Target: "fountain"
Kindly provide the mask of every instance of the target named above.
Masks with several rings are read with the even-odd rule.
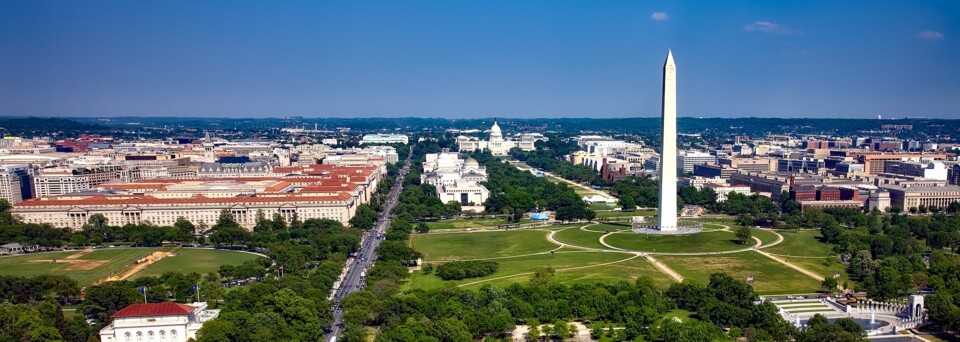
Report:
[[[871,317],[870,324],[871,326],[876,325],[876,319],[875,312],[876,311],[872,312]]]

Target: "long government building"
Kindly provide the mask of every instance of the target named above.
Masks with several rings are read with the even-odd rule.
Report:
[[[180,216],[197,225],[213,226],[223,209],[230,211],[241,226],[252,229],[256,223],[256,215],[260,210],[268,218],[278,213],[289,221],[296,215],[300,220],[315,218],[333,219],[346,224],[355,213],[358,206],[370,200],[386,172],[385,165],[358,166],[322,165],[310,165],[273,168],[272,176],[248,177],[145,180],[125,183],[106,183],[88,191],[65,195],[30,199],[16,204],[11,211],[24,223],[34,223],[81,229],[92,214],[103,214],[114,225],[150,223],[163,226],[172,225]]]

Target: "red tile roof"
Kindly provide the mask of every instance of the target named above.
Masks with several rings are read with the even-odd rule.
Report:
[[[196,309],[193,306],[169,302],[157,303],[133,304],[122,309],[111,316],[115,318],[134,317],[163,316],[174,316],[187,315],[191,313]]]
[[[265,194],[253,197],[212,198],[200,195],[188,198],[158,198],[151,196],[130,196],[120,195],[107,197],[98,195],[80,199],[60,199],[55,197],[44,199],[40,198],[25,200],[15,205],[16,207],[49,206],[118,205],[172,204],[180,203],[191,204],[216,203],[247,203],[294,202],[317,201],[321,202],[330,201],[343,201],[349,199],[352,195],[346,192],[330,196],[299,196],[295,194]]]

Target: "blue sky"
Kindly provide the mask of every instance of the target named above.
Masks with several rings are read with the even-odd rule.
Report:
[[[0,1],[0,115],[103,116],[215,116],[252,117],[293,115],[335,117],[626,117],[659,115],[661,67],[668,47],[673,49],[678,67],[679,114],[683,116],[728,117],[761,116],[784,117],[919,117],[960,118],[960,1],[363,1],[244,2],[239,1],[19,1]]]

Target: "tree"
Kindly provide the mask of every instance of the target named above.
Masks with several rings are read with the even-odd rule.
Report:
[[[275,231],[285,231],[288,227],[286,221],[282,215],[278,212],[273,214],[271,221],[271,229]]]
[[[422,222],[419,222],[416,226],[416,232],[421,234],[426,233],[430,231],[430,229],[428,225]]]
[[[220,213],[217,220],[216,224],[211,228],[215,230],[223,228],[228,228],[241,227],[236,221],[234,217],[231,212],[227,209],[223,209]]]
[[[90,227],[96,230],[102,230],[106,228],[109,220],[102,214],[93,214],[88,217],[88,223]]]
[[[839,281],[832,276],[828,276],[823,280],[821,284],[821,288],[828,292],[830,292],[836,290]]]
[[[177,229],[179,236],[178,241],[189,241],[193,236],[196,232],[196,226],[184,217],[178,217],[173,226]]]
[[[956,201],[950,203],[946,209],[946,211],[950,214],[955,214],[959,212],[960,212],[960,202]]]
[[[747,244],[751,239],[752,234],[750,228],[743,226],[741,226],[736,229],[735,234],[737,239],[740,244]]]
[[[631,211],[636,209],[636,201],[630,196],[621,196],[619,199],[619,203],[623,211]]]
[[[354,217],[349,220],[350,225],[353,227],[365,230],[371,229],[377,217],[377,213],[367,204],[361,204],[357,209]]]

